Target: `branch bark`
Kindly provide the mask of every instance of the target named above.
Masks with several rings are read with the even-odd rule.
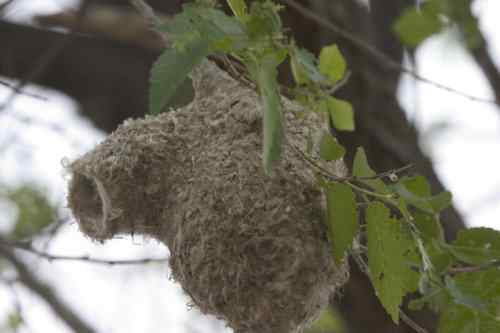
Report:
[[[500,105],[500,72],[492,58],[488,50],[488,45],[486,41],[482,35],[480,38],[481,39],[480,46],[472,50],[471,52],[476,62],[481,69],[483,73],[488,81],[493,91],[495,97],[496,103]]]
[[[148,80],[149,70],[160,51],[147,50],[125,43],[94,37],[75,35],[70,42],[37,77],[34,82],[46,86],[62,91],[75,99],[81,106],[80,111],[86,116],[98,127],[106,131],[112,131],[118,124],[131,117],[140,117],[147,111]],[[8,41],[0,51],[0,74],[11,77],[20,78],[24,77],[37,66],[37,56],[46,52],[66,38],[65,34],[7,22],[0,20],[0,40]]]

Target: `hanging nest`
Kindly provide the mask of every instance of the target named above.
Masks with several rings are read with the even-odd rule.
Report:
[[[332,295],[348,278],[347,265],[335,265],[326,235],[322,194],[316,187],[313,173],[295,149],[305,150],[309,127],[320,133],[319,114],[307,112],[284,98],[284,121],[287,135],[280,162],[269,177],[264,172],[261,159],[262,128],[260,100],[254,92],[231,78],[212,63],[206,62],[193,71],[193,82],[196,93],[194,101],[185,107],[156,116],[127,121],[93,150],[71,164],[72,180],[70,184],[69,203],[83,233],[98,241],[104,241],[118,234],[143,234],[164,242],[169,247],[171,274],[202,312],[222,318],[238,333],[282,333],[299,332],[318,316]],[[344,175],[344,164],[338,162],[323,166],[338,175]]]

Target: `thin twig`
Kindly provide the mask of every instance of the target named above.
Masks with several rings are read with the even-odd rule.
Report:
[[[415,331],[419,333],[428,333],[428,331],[424,328],[422,327],[418,324],[411,318],[401,309],[399,309],[399,313],[400,317],[402,320],[404,322],[411,328]]]
[[[345,74],[341,80],[334,84],[331,88],[327,89],[327,93],[330,95],[332,95],[336,92],[341,88],[347,84],[352,74],[352,72],[348,70]]]
[[[388,56],[378,49],[362,40],[360,38],[337,25],[331,22],[294,0],[279,0],[298,12],[304,17],[314,22],[346,39],[354,46],[366,53],[389,69],[401,72],[410,75],[415,79],[441,89],[469,99],[478,102],[498,105],[496,101],[489,99],[476,96],[466,93],[429,79],[402,65]]]
[[[4,86],[10,89],[16,93],[18,94],[22,94],[22,95],[46,101],[48,100],[48,98],[43,96],[27,92],[20,89],[14,85],[8,82],[1,80],[0,81],[0,85]]]
[[[32,246],[31,243],[23,243],[17,242],[7,241],[0,237],[0,245],[6,245],[12,248],[28,252],[40,258],[48,260],[49,262],[54,261],[73,261],[112,266],[121,265],[139,265],[151,263],[165,263],[169,258],[143,258],[137,259],[115,260],[102,259],[98,258],[93,258],[88,255],[77,256],[57,255],[51,254],[37,249]]]
[[[337,176],[333,174],[328,170],[315,161],[299,148],[296,146],[290,143],[290,145],[295,152],[304,160],[328,179],[333,181],[344,182],[378,179],[388,177],[402,173],[412,168],[413,167],[412,163],[407,165],[399,168],[390,170],[371,176],[358,177],[354,176]]]
[[[48,285],[40,280],[31,272],[26,264],[14,253],[13,249],[0,242],[0,255],[8,261],[16,269],[18,276],[18,281],[22,283],[25,287],[29,289],[43,299],[50,307],[74,332],[81,333],[95,333],[95,330],[88,324],[75,312],[57,296],[54,290]]]
[[[451,274],[470,273],[477,272],[485,270],[496,267],[500,267],[500,260],[495,260],[491,262],[483,265],[471,266],[455,267],[451,267],[446,271]]]

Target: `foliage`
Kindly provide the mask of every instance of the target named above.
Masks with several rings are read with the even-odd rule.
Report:
[[[38,189],[30,185],[24,185],[12,190],[8,191],[6,198],[16,206],[17,212],[17,216],[14,228],[9,235],[16,239],[21,239],[35,235],[41,230],[54,222],[55,210],[44,194]]]
[[[399,321],[399,307],[402,302],[403,297],[408,293],[416,290],[418,286],[418,273],[412,270],[412,265],[418,264],[418,258],[416,258],[414,244],[403,223],[397,219],[391,218],[389,208],[379,201],[372,201],[366,210],[368,255],[368,264],[373,284],[376,291],[382,303],[396,323]]]
[[[360,147],[355,154],[351,176],[338,177],[316,164],[316,157],[309,148],[304,153],[317,177],[319,186],[324,190],[327,208],[326,224],[334,258],[338,261],[345,260],[345,253],[353,256],[370,278],[380,302],[396,324],[400,319],[400,308],[406,296],[417,291],[421,297],[410,302],[409,309],[417,309],[427,306],[440,313],[439,332],[475,333],[499,331],[500,322],[497,318],[500,295],[500,233],[490,229],[480,228],[463,231],[453,243],[445,242],[439,214],[451,204],[451,195],[448,191],[433,195],[426,179],[418,175],[400,175],[407,168],[378,173],[371,168],[364,150]],[[164,52],[152,70],[151,113],[160,112],[175,88],[184,80],[188,72],[206,56],[230,56],[246,68],[242,75],[251,78],[256,84],[263,106],[263,164],[267,173],[271,173],[274,163],[279,160],[283,133],[280,89],[277,79],[277,68],[288,59],[296,85],[287,90],[290,96],[307,109],[324,115],[325,126],[347,131],[355,130],[352,104],[332,96],[347,74],[347,63],[337,45],[329,45],[322,49],[318,57],[296,45],[294,41],[284,35],[279,14],[281,7],[268,0],[254,1],[249,8],[243,0],[226,0],[235,16],[229,16],[203,1],[184,6],[184,11],[159,29],[169,34],[174,46]],[[419,8],[408,8],[395,24],[395,31],[406,44],[416,46],[429,36],[441,30],[450,22],[457,22],[469,36],[467,40],[471,46],[475,30],[466,26],[477,26],[469,10],[470,0],[459,0],[459,6],[452,6],[450,0],[428,0]],[[326,130],[319,145],[319,158],[327,164],[343,158],[347,150]],[[361,244],[366,239],[366,246]]]
[[[477,19],[471,13],[472,0],[428,0],[419,6],[413,6],[406,9],[395,23],[393,28],[403,43],[411,47],[416,47],[427,38],[435,34],[440,32],[445,28],[453,26],[458,26],[462,36],[467,46],[473,48],[480,46],[481,42]]]
[[[14,312],[9,313],[6,319],[4,324],[0,326],[0,332],[6,332],[4,333],[13,332],[18,332],[23,324],[25,322],[24,321],[20,313],[16,311],[12,311]]]
[[[356,205],[355,194],[349,185],[333,182],[327,185],[325,189],[327,202],[328,227],[330,240],[332,244],[332,249],[333,255],[338,262],[342,261],[346,252],[351,246],[353,240],[357,233],[359,227],[358,222],[358,213]]]
[[[310,327],[305,330],[305,333],[321,333],[332,332],[341,333],[346,332],[345,324],[341,316],[338,312],[331,308],[326,308],[317,320]]]

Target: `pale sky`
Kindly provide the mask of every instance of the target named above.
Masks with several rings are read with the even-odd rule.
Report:
[[[500,165],[500,111],[496,107],[471,101],[405,77],[401,86],[401,101],[422,133],[422,146],[433,159],[442,180],[454,195],[454,202],[471,226],[489,226],[500,230],[500,175],[497,171]],[[179,286],[168,279],[168,269],[165,265],[154,264],[147,267],[105,267],[82,263],[34,261],[35,271],[57,289],[58,294],[101,332],[112,333],[172,332],[176,333],[193,332],[206,333],[231,331],[186,306],[187,300]],[[8,111],[0,113],[0,182],[14,184],[28,180],[36,182],[50,193],[50,197],[55,203],[64,201],[67,178],[61,161],[65,158],[72,159],[90,149],[105,136],[76,114],[76,106],[72,100],[57,92],[32,86],[29,90],[50,98],[45,102],[26,97],[19,97]],[[480,97],[493,98],[491,91],[479,70],[456,40],[452,31],[432,38],[425,42],[417,51],[417,69],[422,76]],[[53,241],[47,251],[55,254],[76,255],[87,254],[97,258],[122,259],[166,256],[165,247],[152,241],[127,238],[114,240],[102,245],[94,244],[79,233],[74,223],[70,223]],[[44,304],[21,288],[16,288],[28,325],[20,332],[43,333],[59,333],[70,332],[64,325],[59,323]],[[500,11],[500,0],[481,0],[476,2],[476,9],[481,18],[481,25],[489,39],[493,53],[500,62],[500,35],[495,31]],[[56,11],[75,2],[67,0],[18,0],[18,7],[9,16],[22,21],[35,13]],[[7,289],[0,287],[0,325],[12,306],[12,296]],[[0,215],[0,231],[8,228],[7,218]],[[0,101],[10,92],[0,86]]]

